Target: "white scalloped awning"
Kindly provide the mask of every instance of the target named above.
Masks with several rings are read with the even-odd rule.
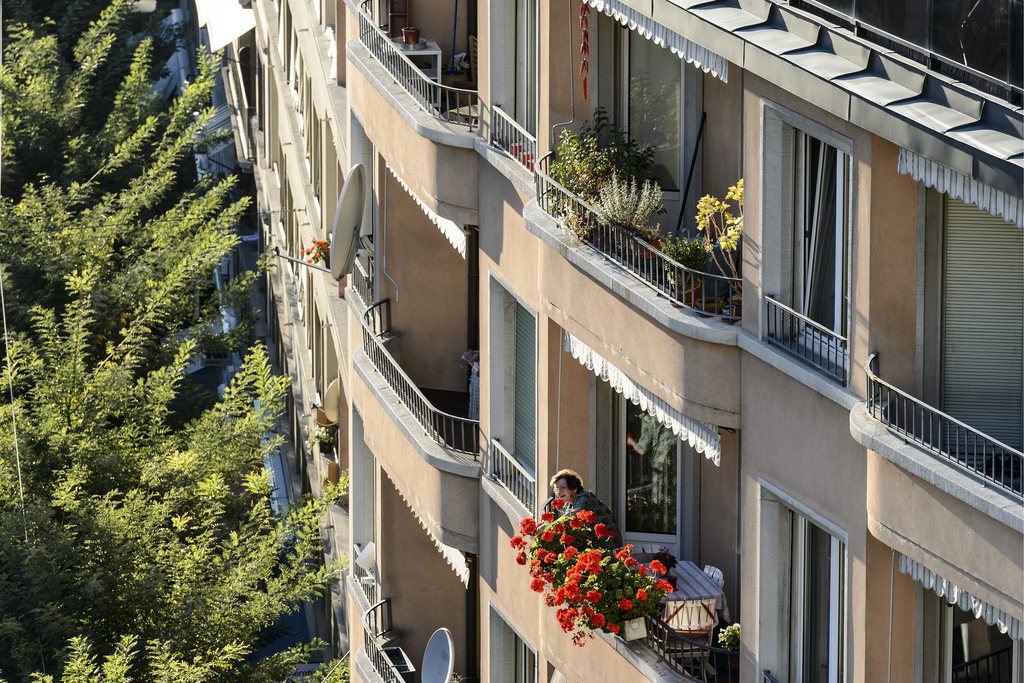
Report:
[[[440,541],[421,518],[416,509],[397,485],[396,488],[403,501],[412,513],[417,522],[426,533],[446,562],[458,577],[464,586],[468,588],[470,575],[470,570],[463,553],[459,550]]]
[[[899,572],[906,574],[926,588],[932,590],[940,597],[944,597],[950,605],[956,605],[963,610],[969,612],[989,625],[997,627],[1001,633],[1005,633],[1015,640],[1024,640],[1024,623],[1020,618],[1012,616],[963,590],[918,562],[900,553]]]
[[[398,182],[414,200],[431,222],[435,224],[442,233],[464,259],[466,256],[467,240],[465,231],[453,221],[440,216],[431,209],[397,173],[391,165],[387,165],[388,169]]]
[[[713,52],[687,39],[655,21],[651,18],[617,0],[583,0],[595,9],[606,14],[643,37],[652,41],[657,45],[665,47],[688,63],[719,78],[726,83],[728,79],[728,60]]]
[[[624,396],[670,429],[680,438],[687,441],[698,453],[702,453],[716,465],[720,465],[720,435],[714,426],[686,416],[682,414],[652,392],[637,384],[624,373],[572,334],[566,332],[566,350],[599,378],[608,382],[613,389]]]
[[[1024,198],[996,189],[977,180],[966,176],[926,157],[901,147],[899,151],[897,172],[909,176],[915,180],[951,197],[973,205],[993,215],[1015,224],[1018,228],[1024,228]]]

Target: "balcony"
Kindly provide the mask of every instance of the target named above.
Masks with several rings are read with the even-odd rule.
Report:
[[[363,350],[370,361],[398,397],[403,406],[410,411],[427,436],[437,444],[449,451],[477,459],[479,454],[479,420],[446,412],[436,407],[405,373],[387,348],[387,341],[395,337],[391,324],[390,300],[385,299],[370,306],[363,315]]]
[[[485,456],[484,469],[484,474],[493,481],[498,483],[514,497],[523,507],[522,516],[532,515],[536,513],[537,485],[535,476],[521,465],[501,444],[498,440],[492,439],[489,447]]]
[[[781,349],[821,372],[841,385],[846,386],[848,371],[847,339],[822,325],[770,297],[765,296],[765,340],[771,345]]]
[[[426,113],[445,122],[467,127],[471,132],[479,126],[480,105],[477,91],[452,87],[441,83],[441,56],[437,55],[436,73],[427,74],[410,59],[409,55],[416,56],[417,50],[404,50],[373,20],[371,0],[363,0],[358,11],[359,27],[359,40],[388,72],[394,80],[416,103]]]
[[[870,416],[882,424],[893,434],[904,441],[948,462],[957,468],[979,478],[985,483],[1024,501],[1024,453],[1005,444],[967,425],[884,381],[876,375],[877,355],[873,353],[864,368],[868,378],[867,411]]]
[[[489,143],[494,147],[503,152],[529,173],[533,176],[537,154],[537,140],[502,109],[496,105],[491,107],[491,125]]]
[[[684,681],[715,681],[719,683],[732,683],[740,681],[739,653],[687,638],[681,635],[659,617],[645,617],[647,634],[640,642],[653,653],[676,674]]]
[[[584,244],[614,263],[675,306],[703,316],[729,322],[738,321],[741,317],[742,279],[722,276],[690,269],[675,261],[655,246],[620,226],[605,224],[600,221],[594,207],[553,179],[548,172],[554,153],[549,153],[539,160],[536,170],[536,193],[539,207],[564,228],[572,223],[579,226],[587,232]]]

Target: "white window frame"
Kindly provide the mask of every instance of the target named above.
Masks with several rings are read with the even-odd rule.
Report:
[[[792,574],[793,596],[790,608],[792,623],[790,638],[793,652],[791,665],[796,671],[795,680],[807,680],[806,672],[803,671],[806,627],[805,623],[807,539],[809,526],[813,524],[827,533],[828,531],[796,511],[791,511],[793,515]],[[829,601],[829,683],[840,683],[845,680],[843,652],[845,609],[846,576],[844,570],[846,562],[846,552],[845,543],[830,533]]]
[[[502,683],[540,683],[540,661],[537,650],[513,627],[511,623],[495,605],[491,602],[489,623],[490,631],[490,680]],[[532,655],[532,668],[529,664]]]
[[[540,79],[540,0],[512,0],[515,19],[514,43],[513,98],[515,103],[514,110],[515,120],[533,136],[537,137],[539,125]]]

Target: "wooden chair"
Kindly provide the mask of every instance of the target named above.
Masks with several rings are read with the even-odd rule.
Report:
[[[665,621],[677,634],[686,640],[675,640],[670,644],[674,654],[678,655],[692,675],[697,675],[703,681],[715,678],[716,672],[709,659],[709,652],[706,648],[711,646],[713,630],[718,623],[714,599],[681,601],[669,604]]]

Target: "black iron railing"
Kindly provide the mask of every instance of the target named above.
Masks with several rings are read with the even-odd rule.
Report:
[[[353,287],[360,299],[361,304],[367,308],[373,301],[373,284],[371,274],[367,271],[367,267],[363,265],[363,260],[357,256],[353,263],[352,274],[352,283]]]
[[[492,439],[486,455],[485,464],[485,474],[502,485],[520,501],[531,516],[536,513],[536,493],[537,489],[536,478],[503,447],[498,440]]]
[[[881,422],[892,432],[904,440],[943,458],[985,480],[1024,499],[1024,452],[1011,447],[979,431],[882,380],[877,374],[877,354],[871,354],[864,367],[868,380],[867,410],[872,417]]]
[[[379,677],[386,683],[400,683],[404,682],[403,673],[389,654],[385,644],[389,641],[392,628],[391,602],[388,597],[371,606],[363,615],[364,643],[365,651]]]
[[[385,299],[374,304],[367,309],[363,317],[363,349],[370,361],[432,440],[449,450],[479,458],[479,420],[452,415],[435,408],[403,370],[385,346],[385,339],[392,336],[390,306],[390,299]]]
[[[772,674],[770,670],[764,670],[762,673],[762,683],[780,683],[778,678]]]
[[[676,673],[688,680],[704,682],[714,680],[725,682],[739,681],[739,659],[738,652],[716,647],[682,636],[667,623],[658,617],[649,616],[645,617],[648,634],[642,642]]]
[[[426,113],[444,121],[467,126],[472,131],[479,126],[480,106],[477,90],[462,89],[444,85],[440,82],[441,74],[427,74],[409,58],[416,55],[416,50],[405,51],[372,18],[371,0],[364,0],[358,12],[360,41],[389,73],[398,85],[404,89]]]
[[[1011,680],[1013,668],[1012,654],[1013,650],[1012,645],[1002,649],[989,653],[952,667],[952,683],[1000,683]]]
[[[733,321],[741,318],[742,279],[708,273],[688,268],[668,256],[654,245],[621,226],[602,223],[594,207],[552,178],[548,172],[555,153],[548,153],[538,162],[536,170],[536,192],[539,205],[566,230],[676,305],[703,315]]]
[[[848,361],[847,339],[804,315],[766,295],[765,298],[765,333],[767,342],[786,351],[822,372],[842,385],[846,385]]]
[[[498,105],[493,105],[491,109],[490,140],[491,145],[504,152],[529,172],[533,173],[537,155],[537,140]]]

